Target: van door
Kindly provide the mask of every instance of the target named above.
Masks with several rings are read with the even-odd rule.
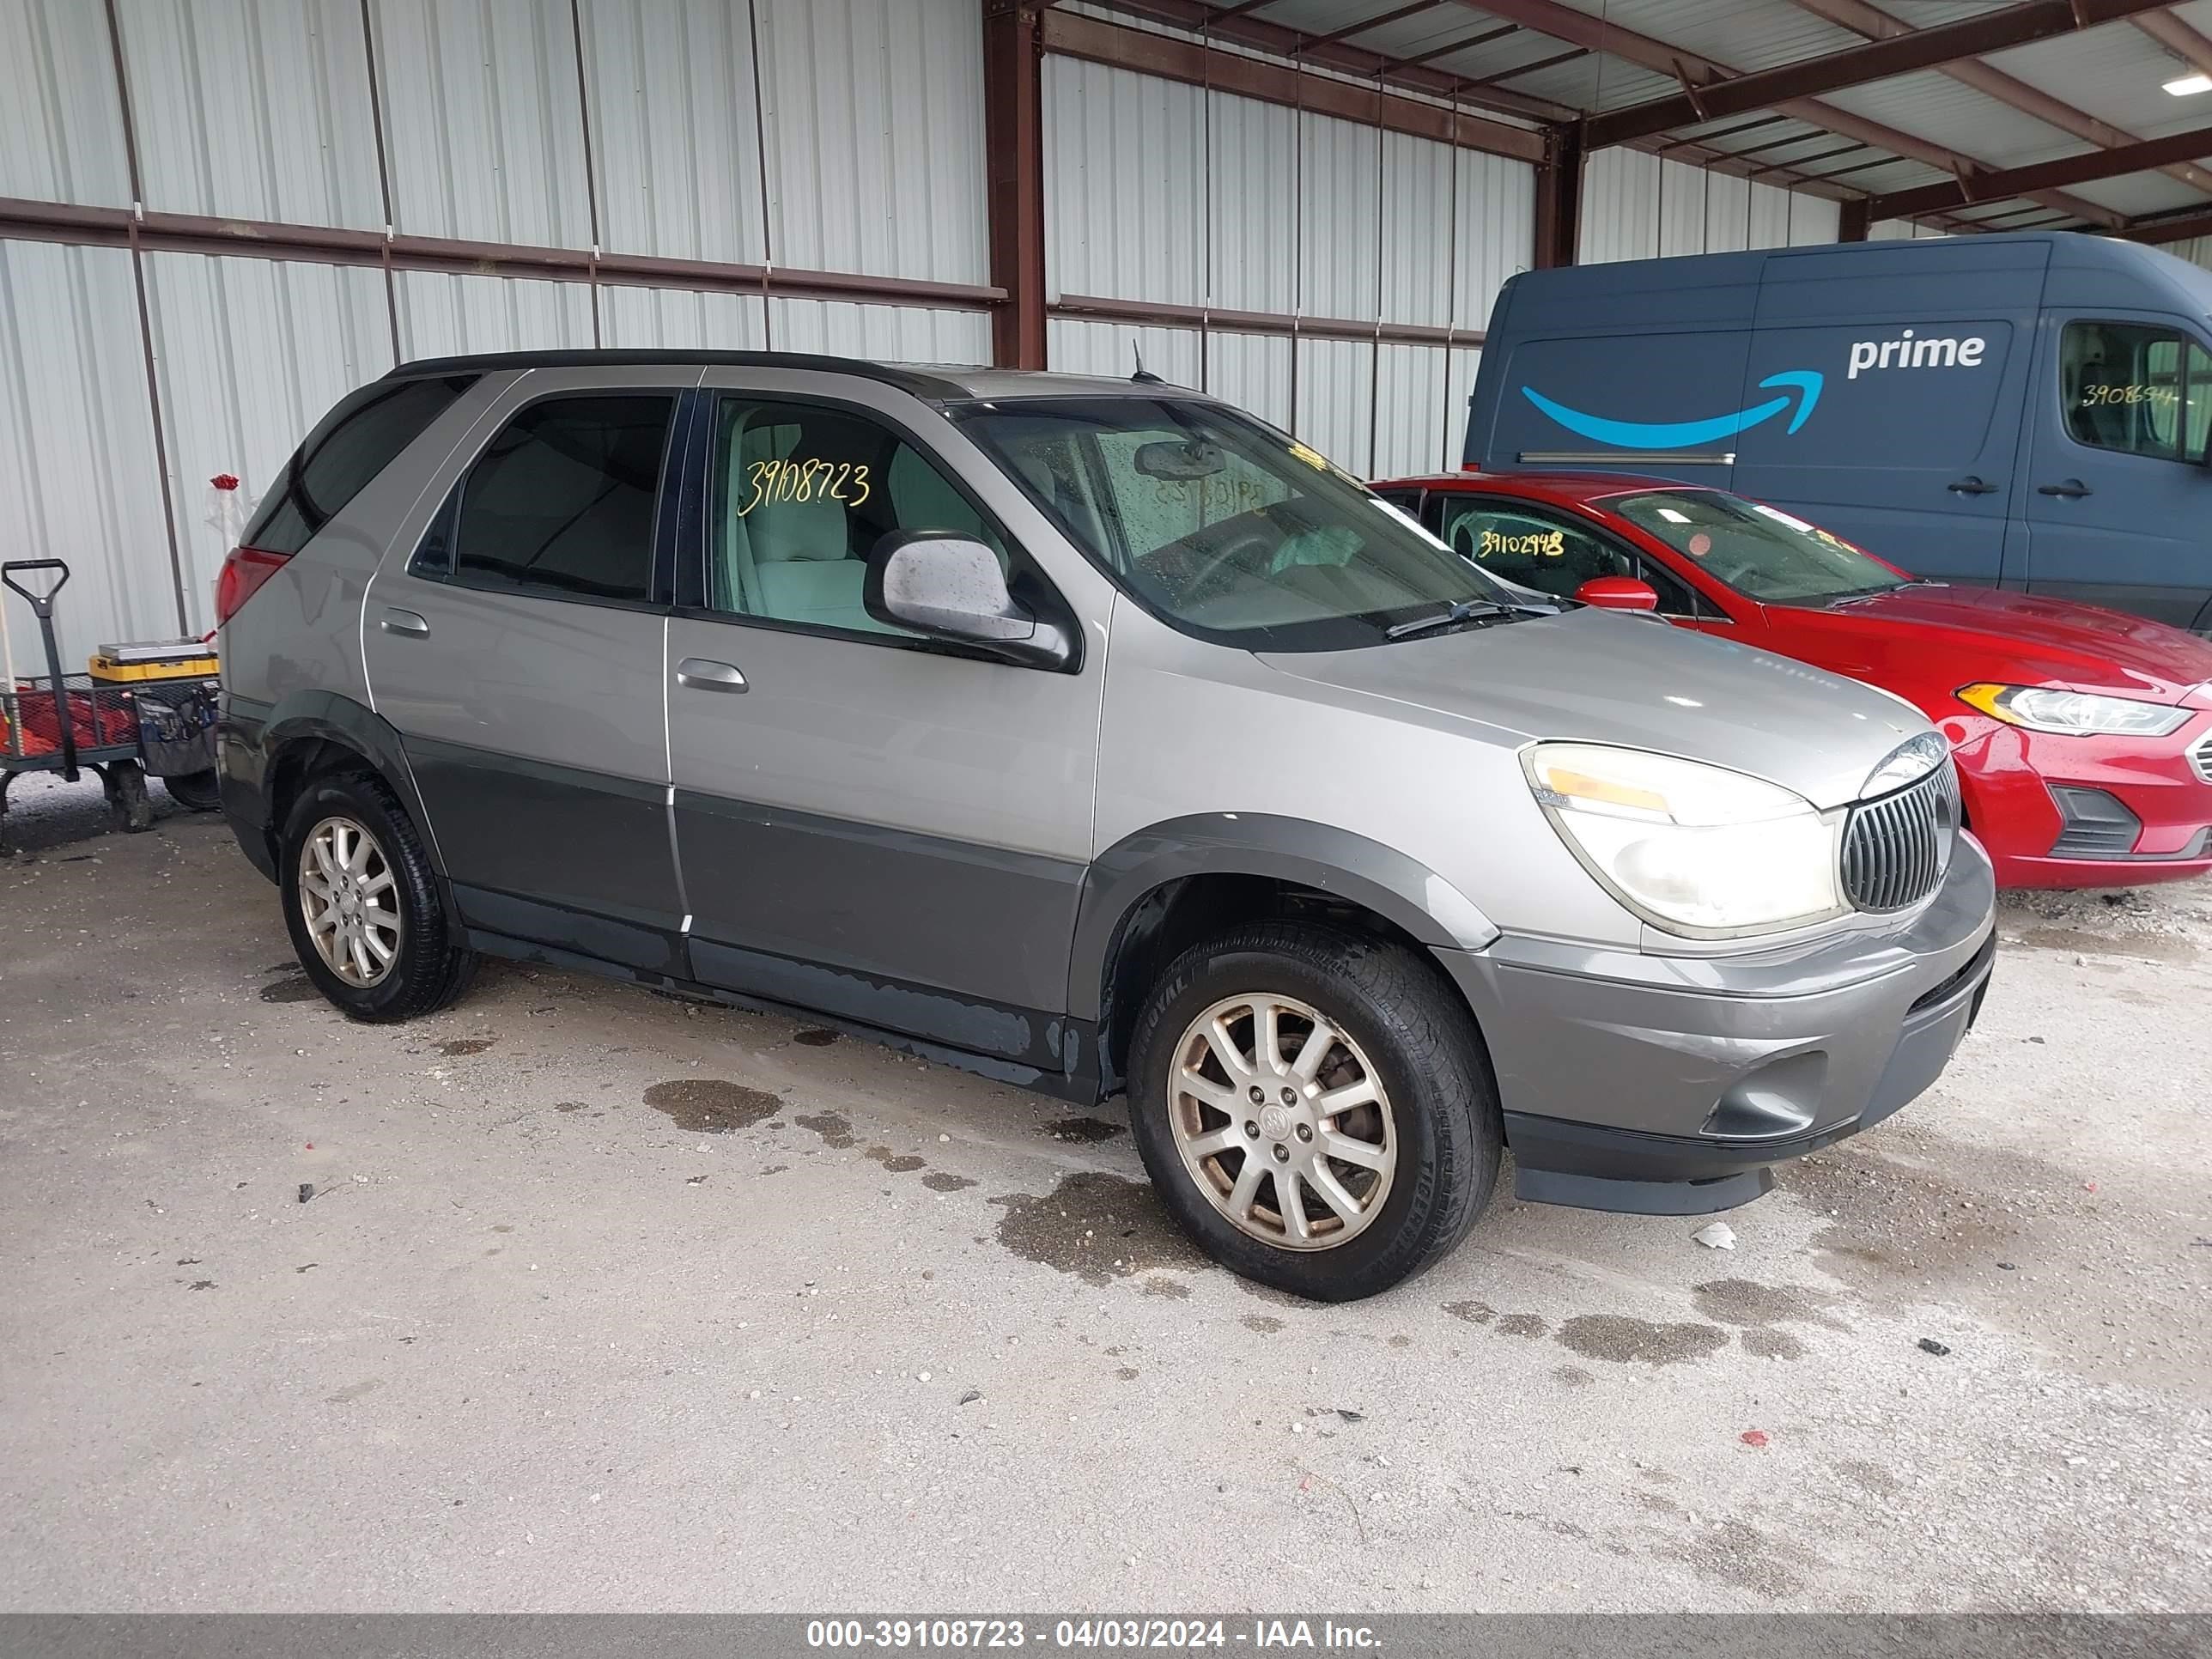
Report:
[[[2023,486],[2016,460],[2048,249],[2043,243],[1980,244],[1973,238],[1777,253],[1769,258],[1747,383],[1802,386],[1806,408],[1745,432],[1734,483],[1738,493],[1779,506],[1922,576],[1993,586],[2003,580],[2008,516]]]
[[[1075,673],[1016,666],[877,623],[863,604],[866,553],[896,530],[946,530],[985,541],[1002,555],[1013,591],[1036,610],[1061,604],[984,503],[983,471],[1009,495],[1014,487],[975,455],[963,477],[900,422],[914,400],[855,380],[848,398],[821,395],[822,377],[712,370],[703,455],[703,556],[692,565],[698,587],[671,623],[665,665],[678,848],[691,915],[690,958],[699,981],[998,1060],[1008,1074],[1063,1072],[1072,1056],[1063,1022],[1077,906],[1091,853],[1093,779],[1104,664],[1100,635]]]
[[[2187,628],[2212,629],[2212,471],[2203,464],[2212,427],[2212,358],[2197,328],[2168,316],[2111,309],[2054,311],[2044,319],[2031,421],[2033,457],[2024,514],[2027,586],[2032,591],[2100,605]]]
[[[635,373],[639,384],[611,390],[591,371],[531,371],[501,397],[452,465],[463,468],[416,549],[394,551],[367,593],[364,653],[374,708],[399,731],[462,920],[471,928],[627,966],[653,976],[682,975],[682,910],[670,837],[661,664],[667,610],[656,568],[656,512],[681,381],[696,381],[698,370]]]

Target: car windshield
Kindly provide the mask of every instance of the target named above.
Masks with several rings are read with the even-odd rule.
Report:
[[[1479,626],[1522,614],[1516,607],[1552,603],[1489,577],[1313,450],[1224,405],[1173,398],[1112,396],[982,402],[951,411],[960,424],[1091,559],[1146,609],[1191,635],[1250,650],[1331,650],[1383,643],[1407,625]]]
[[[1717,489],[1653,491],[1605,499],[1601,505],[1662,541],[1729,586],[1758,601],[1786,605],[1816,605],[1882,592],[1906,584],[1911,579],[1830,533],[1774,507]]]

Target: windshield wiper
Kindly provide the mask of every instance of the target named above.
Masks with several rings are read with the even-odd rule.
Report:
[[[1513,614],[1522,609],[1486,599],[1471,599],[1453,604],[1446,611],[1393,625],[1385,630],[1385,637],[1393,640],[1472,621],[1488,620]]]

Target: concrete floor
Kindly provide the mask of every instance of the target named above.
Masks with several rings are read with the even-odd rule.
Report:
[[[1164,1224],[1115,1107],[1092,1116],[782,1020],[694,1007],[578,976],[490,966],[455,1009],[403,1029],[353,1026],[306,992],[266,886],[216,822],[170,813],[150,836],[90,837],[97,811],[62,794],[26,799],[30,858],[0,872],[0,1609],[1552,1609],[2212,1608],[2212,1344],[2203,1312],[2212,1270],[2212,890],[2014,903],[1984,1020],[1938,1088],[1889,1124],[1787,1173],[1778,1193],[1732,1215],[1732,1253],[1692,1242],[1698,1221],[1604,1217],[1498,1200],[1470,1243],[1435,1273],[1374,1302],[1332,1309],[1286,1303],[1201,1263]]]

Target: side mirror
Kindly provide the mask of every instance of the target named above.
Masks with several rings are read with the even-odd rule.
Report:
[[[1573,595],[1577,601],[1599,608],[1628,611],[1656,612],[1659,597],[1650,585],[1634,578],[1619,576],[1603,576],[1583,582]]]
[[[864,608],[876,621],[935,638],[979,646],[1012,663],[1061,669],[1073,661],[1073,647],[1064,629],[1037,617],[1011,595],[996,555],[981,541],[945,531],[896,531],[881,537],[868,556],[863,592]]]

